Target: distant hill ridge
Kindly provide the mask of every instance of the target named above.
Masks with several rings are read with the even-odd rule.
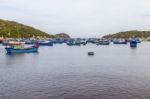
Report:
[[[59,34],[55,35],[52,35],[44,32],[38,29],[34,28],[30,26],[25,25],[14,21],[11,21],[0,19],[0,37],[4,37],[19,38],[24,38],[37,37],[41,37],[54,38],[58,38],[58,36],[60,36]],[[69,38],[70,36],[64,33],[62,34],[64,35],[61,34],[61,37]]]
[[[103,38],[126,38],[139,37],[143,38],[144,37],[145,38],[150,37],[150,31],[143,31],[134,30],[130,31],[126,31],[113,34],[111,34],[103,36]]]
[[[58,38],[70,38],[70,36],[68,34],[64,33],[60,33],[55,35],[57,39]]]

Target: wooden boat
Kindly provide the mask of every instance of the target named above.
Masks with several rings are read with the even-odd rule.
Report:
[[[121,39],[117,40],[115,40],[114,39],[113,44],[127,44],[127,40]]]
[[[95,38],[91,38],[87,39],[88,40],[85,42],[90,43],[96,44],[97,43],[97,39]]]
[[[134,48],[137,47],[137,41],[135,40],[131,40],[130,43],[130,47]]]
[[[80,44],[85,45],[87,44],[86,40],[80,40]]]
[[[137,43],[141,43],[141,39],[138,37],[136,38],[135,39]]]
[[[2,45],[5,46],[9,45],[9,41],[8,40],[4,40],[3,42],[2,40]]]
[[[38,41],[37,43],[41,46],[53,46],[53,42],[49,41]]]
[[[33,40],[25,40],[25,44],[30,44],[28,45],[34,44],[37,42]]]
[[[28,47],[24,47],[25,43],[23,42],[10,42],[8,46],[5,48],[8,54],[9,53],[25,53],[38,52],[39,45],[38,44]]]
[[[97,45],[109,45],[111,43],[107,40],[101,40],[97,42]]]
[[[79,46],[81,45],[80,40],[75,40],[74,43],[74,45]]]
[[[94,54],[94,52],[88,52],[89,57],[90,56],[93,56]]]
[[[60,44],[65,43],[65,39],[59,38],[51,40],[54,42],[52,43]]]
[[[69,39],[71,40],[68,40],[66,44],[69,46],[71,46],[75,45],[75,43],[73,39]]]
[[[72,42],[67,42],[66,44],[69,46],[73,46],[75,44]]]

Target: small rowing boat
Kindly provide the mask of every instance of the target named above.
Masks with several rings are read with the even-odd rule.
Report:
[[[94,56],[94,52],[88,52],[89,57],[90,56]]]

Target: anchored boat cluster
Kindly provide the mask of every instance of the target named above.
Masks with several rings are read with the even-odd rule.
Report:
[[[7,39],[0,39],[0,43],[4,46],[6,46],[5,48],[8,54],[9,53],[20,53],[37,52],[40,45],[41,46],[53,46],[55,44],[65,44],[69,46],[79,46],[84,45],[84,46],[89,43],[99,45],[110,45],[110,43],[117,44],[126,44],[130,43],[130,47],[137,47],[137,44],[141,42],[141,39],[134,38],[130,39],[104,39],[90,38],[86,39],[76,38],[62,39],[64,38],[54,39],[31,39],[33,38],[25,39],[14,39],[11,38]],[[26,45],[31,45],[27,47],[26,46]]]

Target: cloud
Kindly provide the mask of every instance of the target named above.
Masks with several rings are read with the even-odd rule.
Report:
[[[120,31],[129,30],[141,29],[148,30],[149,28],[150,17],[144,15],[150,15],[150,1],[148,0],[0,0],[0,13],[1,11],[0,17],[5,19],[14,20],[21,22],[25,24],[34,26],[40,29],[49,33],[53,33],[66,32],[73,36],[78,37],[80,36],[85,37],[94,36],[99,36]]]

